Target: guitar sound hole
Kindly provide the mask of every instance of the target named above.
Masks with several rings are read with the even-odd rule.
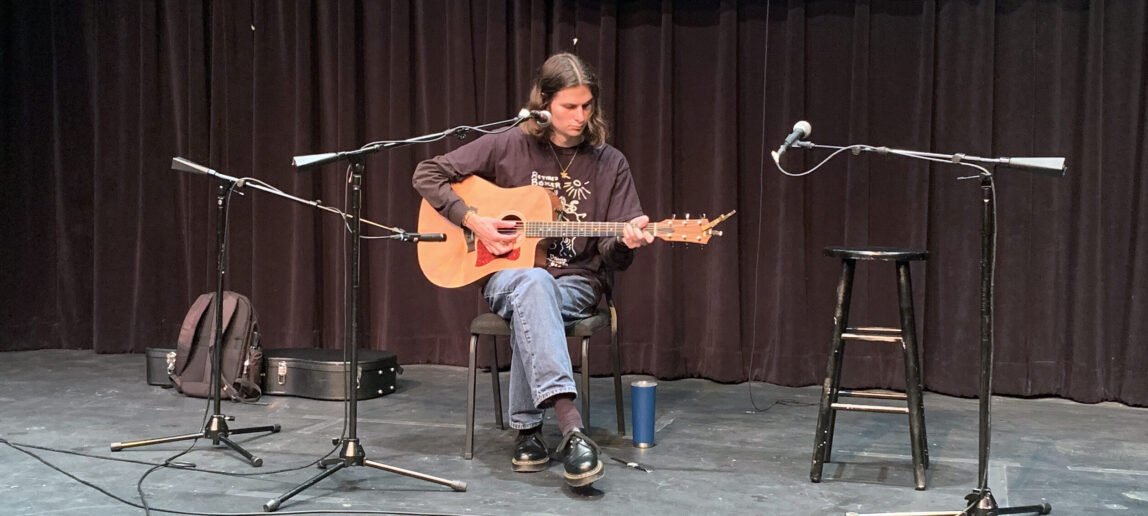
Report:
[[[520,225],[518,227],[510,228],[499,228],[498,233],[505,235],[514,235],[518,233]],[[508,216],[501,219],[503,220],[517,223],[522,222],[520,218],[516,216]]]

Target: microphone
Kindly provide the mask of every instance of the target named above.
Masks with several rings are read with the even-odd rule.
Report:
[[[1061,157],[1015,157],[1013,158],[1003,158],[1003,166],[1009,167],[1055,177],[1062,177],[1066,174],[1065,158]]]
[[[171,169],[201,175],[210,176],[214,177],[219,175],[218,172],[205,166],[200,165],[181,157],[173,157],[172,162]]]
[[[319,154],[294,156],[291,164],[301,171],[306,168],[322,165],[337,161],[341,158],[340,153],[323,153]]]
[[[779,161],[781,155],[785,153],[788,148],[798,141],[806,138],[811,134],[812,128],[809,122],[802,120],[795,124],[791,133],[786,138],[784,142],[777,151],[772,152],[771,154],[776,163]]]
[[[397,234],[390,237],[401,241],[416,242],[443,242],[447,240],[445,233],[404,233]]]
[[[522,109],[518,114],[519,118],[525,119],[530,118],[535,119],[540,127],[548,127],[551,123],[551,113],[546,110],[532,110]]]

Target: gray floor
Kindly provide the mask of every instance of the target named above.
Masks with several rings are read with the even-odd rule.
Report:
[[[843,413],[839,417],[834,462],[826,467],[824,483],[814,484],[807,479],[819,388],[787,388],[755,383],[753,396],[761,405],[778,402],[765,412],[754,412],[745,385],[724,385],[702,380],[662,381],[658,388],[657,446],[641,451],[616,434],[609,378],[593,380],[592,434],[608,455],[637,461],[653,469],[648,474],[608,461],[606,477],[585,493],[564,487],[559,465],[537,474],[513,473],[508,458],[515,433],[494,426],[488,380],[480,378],[475,459],[462,460],[465,369],[441,366],[407,366],[397,393],[359,404],[358,434],[370,460],[467,483],[466,492],[366,467],[345,468],[284,504],[280,512],[329,510],[469,514],[825,514],[960,510],[976,476],[977,401],[927,394],[925,400],[932,465],[926,492],[913,490],[907,431],[903,416]],[[186,449],[190,441],[109,452],[108,443],[198,432],[207,403],[145,384],[143,355],[99,355],[83,351],[0,352],[0,436],[7,441],[154,463]],[[1084,405],[1055,399],[1031,400],[995,398],[990,485],[1000,505],[1051,502],[1054,514],[1148,514],[1148,411],[1114,404]],[[231,428],[279,423],[281,433],[234,435],[237,441],[267,462],[263,468],[248,467],[234,452],[202,442],[181,459],[206,469],[258,475],[239,477],[176,469],[156,470],[142,484],[150,506],[197,512],[261,512],[263,503],[315,474],[315,467],[280,473],[272,472],[304,465],[328,452],[342,428],[344,408],[340,402],[266,396],[256,405],[223,404],[223,413],[236,417]],[[8,446],[0,446],[0,514],[142,514]],[[138,502],[137,481],[149,466],[29,449],[67,472],[123,498]],[[547,425],[552,446],[559,439],[553,424]]]

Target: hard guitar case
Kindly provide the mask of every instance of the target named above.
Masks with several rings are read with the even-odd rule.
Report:
[[[262,380],[263,394],[295,396],[325,400],[344,400],[346,388],[344,353],[339,349],[264,349]],[[373,399],[395,391],[397,387],[397,375],[403,373],[394,353],[381,350],[358,350],[358,370],[356,374],[357,395],[359,400]]]
[[[146,349],[146,375],[148,384],[156,386],[171,387],[173,384],[169,376],[174,369],[176,357],[176,348],[152,348],[150,347]]]

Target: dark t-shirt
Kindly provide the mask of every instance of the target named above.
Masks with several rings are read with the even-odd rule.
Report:
[[[536,185],[552,190],[561,202],[565,221],[626,222],[640,215],[642,211],[627,161],[621,152],[606,143],[597,148],[585,143],[570,149],[558,147],[529,135],[516,128],[502,133],[485,135],[451,152],[420,163],[414,173],[413,184],[422,196],[445,217],[460,225],[467,208],[448,183],[460,181],[473,173],[505,188]],[[628,267],[633,258],[633,252],[616,238],[569,237],[552,240],[547,252],[547,268],[553,275],[580,274],[592,278],[600,289],[602,264],[620,270]]]

